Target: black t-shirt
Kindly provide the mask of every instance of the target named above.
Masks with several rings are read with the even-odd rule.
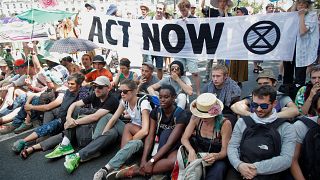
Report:
[[[83,100],[84,104],[91,104],[93,109],[104,109],[108,110],[111,114],[114,114],[118,107],[119,103],[119,102],[114,96],[109,93],[107,99],[103,102],[97,97],[96,97],[95,93],[93,93],[84,99]]]
[[[219,10],[214,8],[211,8],[207,6],[206,7],[202,9],[202,13],[203,13],[205,17],[217,17],[221,16],[219,12]],[[230,12],[229,14],[228,12],[228,16],[231,16]],[[224,15],[221,17],[225,17],[225,15]]]
[[[185,111],[186,110],[182,110],[178,113],[176,113],[175,118],[175,122],[173,115],[175,111],[174,110],[170,117],[166,117],[166,116],[162,108],[155,108],[151,111],[150,116],[151,118],[156,121],[157,125],[158,123],[158,112],[162,111],[161,112],[161,120],[158,133],[157,135],[161,134],[161,131],[165,129],[174,129],[176,124],[186,124],[186,126],[189,122],[189,118],[188,120],[187,115]],[[177,106],[176,108],[178,108]]]

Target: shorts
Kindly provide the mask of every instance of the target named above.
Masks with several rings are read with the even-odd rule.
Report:
[[[152,63],[154,58],[156,63],[156,68],[159,69],[163,69],[163,57],[161,56],[151,56]]]
[[[182,58],[175,58],[175,60],[180,61],[183,65],[185,69],[186,73],[188,70],[188,72],[193,73],[198,73],[199,71],[198,67],[198,63],[196,59]]]

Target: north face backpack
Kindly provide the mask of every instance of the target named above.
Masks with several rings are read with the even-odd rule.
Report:
[[[299,164],[305,179],[310,180],[315,180],[320,178],[320,125],[319,125],[315,122],[305,117],[299,117],[299,120],[303,122],[309,129],[304,138],[301,151],[300,153]]]
[[[283,119],[278,119],[273,122],[268,124],[264,124],[256,123],[254,121],[251,117],[247,116],[246,117],[242,117],[247,127],[244,131],[243,134],[240,145],[240,160],[247,163],[252,163],[257,162],[268,159],[271,159],[272,157],[279,156],[281,151],[281,138],[277,128],[287,120]],[[263,176],[259,175],[254,179],[278,179],[279,174],[274,174],[272,175],[265,175]]]

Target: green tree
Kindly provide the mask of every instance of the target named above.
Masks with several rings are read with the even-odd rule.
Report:
[[[252,2],[247,1],[249,0],[240,0],[239,5],[239,7],[249,7],[253,8],[253,14],[259,13],[263,8],[263,5],[261,1],[259,0],[255,0]],[[233,0],[233,2],[236,6],[237,5],[239,0]]]
[[[315,0],[314,3],[314,8],[316,9],[320,9],[320,0]]]

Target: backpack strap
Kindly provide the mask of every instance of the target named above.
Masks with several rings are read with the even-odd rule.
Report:
[[[267,125],[270,126],[272,128],[276,129],[285,122],[289,122],[289,120],[281,118],[276,119],[274,122],[273,122]]]
[[[248,129],[248,127],[251,127],[256,124],[253,119],[249,116],[242,116],[241,118],[243,119]]]
[[[141,111],[141,105],[143,100],[147,99],[147,95],[143,95],[143,96],[139,98],[138,96],[137,104],[137,108],[138,112],[142,113],[141,112],[140,109]]]
[[[317,127],[315,126],[319,126],[317,123],[310,119],[306,117],[302,116],[300,117],[298,117],[297,120],[299,120],[303,122],[307,127],[311,129],[312,128]]]

